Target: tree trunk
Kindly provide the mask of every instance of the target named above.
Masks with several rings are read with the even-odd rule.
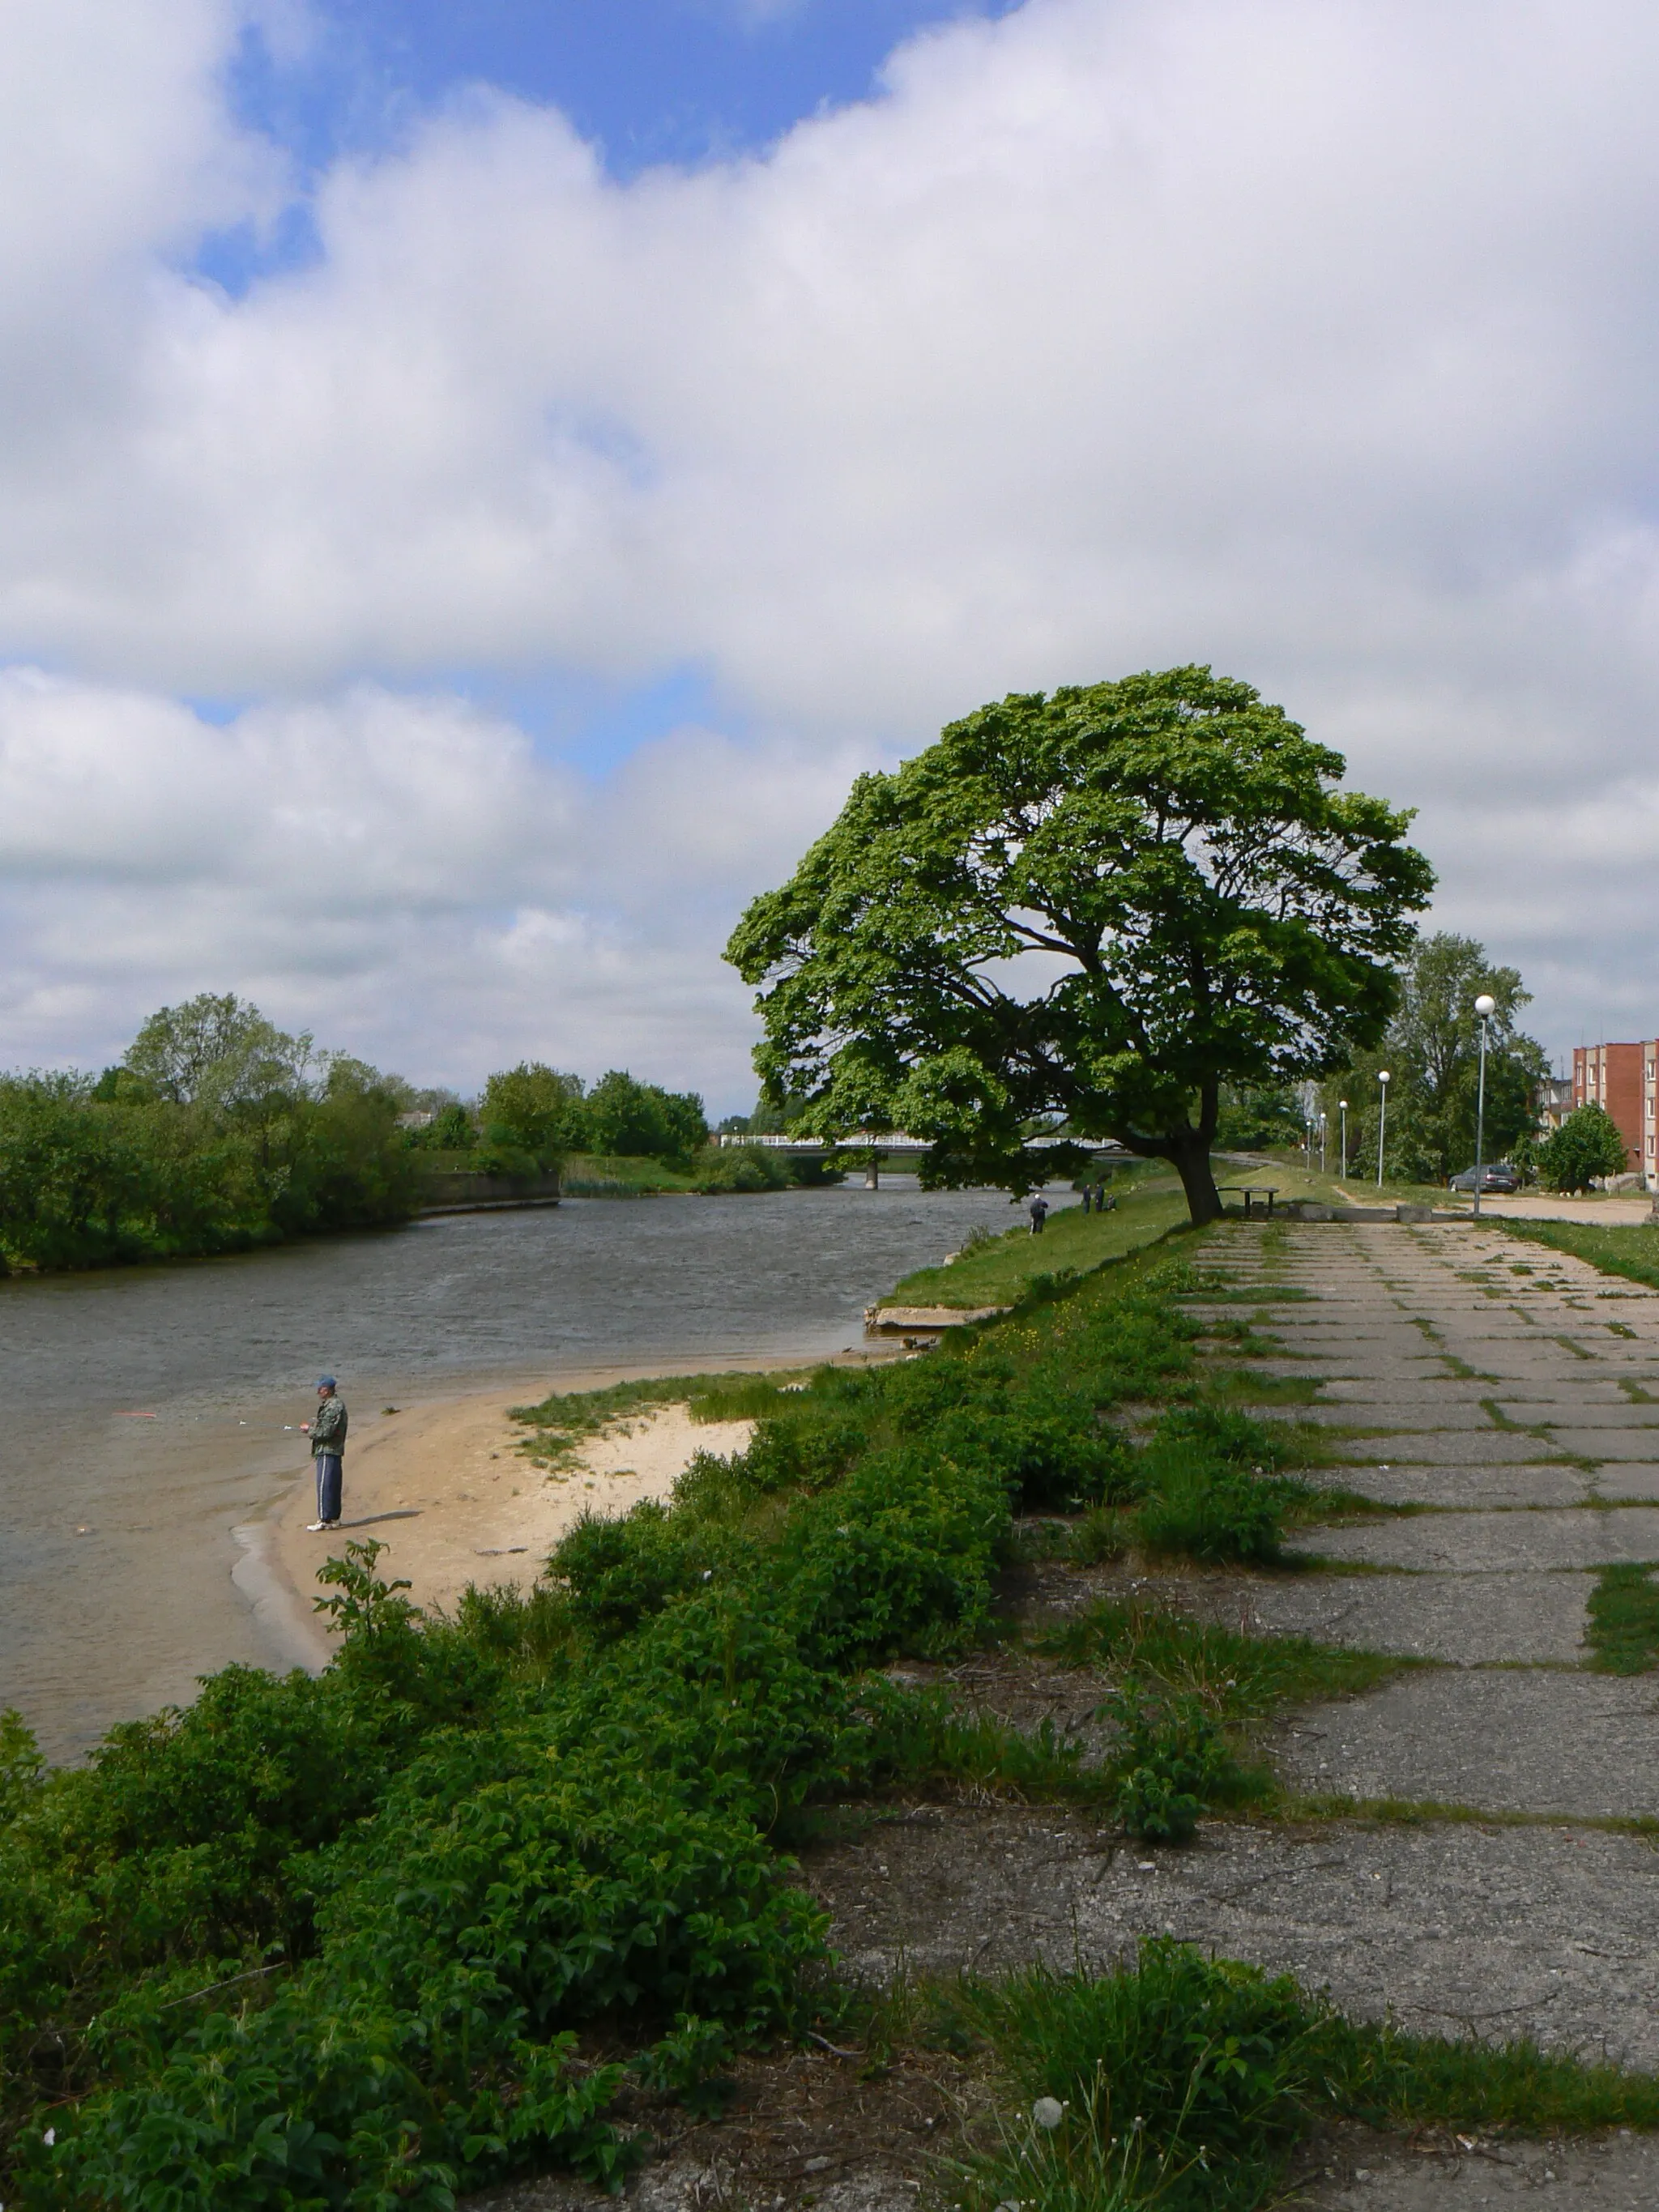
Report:
[[[1223,1208],[1213,1176],[1209,1144],[1200,1137],[1195,1137],[1188,1146],[1171,1149],[1170,1156],[1181,1178],[1188,1206],[1190,1219],[1194,1225],[1203,1225],[1223,1217]]]

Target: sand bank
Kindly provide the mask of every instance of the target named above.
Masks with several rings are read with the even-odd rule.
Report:
[[[377,1567],[381,1576],[408,1578],[415,1603],[450,1607],[469,1583],[529,1587],[552,1547],[584,1510],[621,1515],[643,1498],[664,1498],[697,1450],[725,1455],[744,1447],[753,1429],[750,1421],[695,1424],[684,1404],[652,1407],[617,1423],[579,1449],[571,1468],[550,1477],[518,1449],[526,1431],[509,1419],[500,1384],[490,1389],[416,1405],[393,1413],[352,1408],[342,1522],[327,1534],[307,1532],[316,1504],[309,1467],[265,1523],[237,1533],[249,1557],[237,1578],[292,1657],[319,1666],[328,1657],[331,1637],[312,1607],[317,1569],[349,1539],[376,1538],[387,1547]]]

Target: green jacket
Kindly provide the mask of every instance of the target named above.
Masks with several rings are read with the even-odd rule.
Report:
[[[337,1394],[319,1401],[312,1423],[311,1434],[312,1454],[313,1457],[325,1454],[343,1455],[347,1435],[348,1418],[346,1406]]]

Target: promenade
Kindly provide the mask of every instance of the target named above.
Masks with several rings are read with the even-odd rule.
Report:
[[[1352,2013],[1426,2032],[1502,2041],[1516,2036],[1633,2067],[1659,2069],[1659,1706],[1654,1676],[1597,1673],[1584,1640],[1589,1599],[1603,1566],[1659,1559],[1659,1297],[1571,1259],[1474,1225],[1290,1225],[1218,1230],[1202,1255],[1218,1273],[1218,1319],[1243,1316],[1277,1347],[1262,1369],[1317,1383],[1317,1403],[1286,1413],[1328,1425],[1337,1465],[1313,1476],[1420,1513],[1304,1532],[1296,1544],[1321,1562],[1303,1575],[1195,1572],[1136,1577],[1137,1593],[1261,1632],[1298,1632],[1416,1662],[1370,1694],[1295,1713],[1267,1744],[1304,1817],[1206,1820],[1190,1850],[1149,1851],[1052,1807],[923,1806],[814,1870],[837,1916],[836,1941],[857,1972],[885,1977],[902,1958],[913,1972],[1119,1959],[1140,1935],[1164,1933],[1296,1975]],[[1362,2144],[1312,2177],[1298,2204],[1404,2212],[1443,2203],[1530,2203],[1541,2186],[1558,2207],[1650,2208],[1659,2202],[1659,2154],[1644,2138],[1588,2145]],[[1063,1593],[1057,1602],[1085,1602],[1110,1576]]]

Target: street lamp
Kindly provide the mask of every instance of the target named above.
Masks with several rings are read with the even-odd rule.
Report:
[[[1483,1172],[1484,1129],[1484,1097],[1489,1022],[1496,1009],[1496,1000],[1492,995],[1483,994],[1476,998],[1474,1007],[1480,1021],[1480,1063],[1477,1115],[1477,1143],[1473,1212],[1476,1218],[1480,1216]]]
[[[1346,1115],[1349,1103],[1344,1098],[1339,1101],[1340,1121],[1340,1132],[1341,1180],[1346,1182],[1347,1168]]]
[[[1325,1176],[1327,1170],[1328,1114],[1322,1109],[1319,1117],[1319,1130],[1322,1177]]]
[[[1387,1086],[1390,1079],[1389,1071],[1379,1071],[1378,1079],[1380,1088],[1378,1157],[1376,1182],[1379,1191],[1382,1187],[1386,1126]]]

